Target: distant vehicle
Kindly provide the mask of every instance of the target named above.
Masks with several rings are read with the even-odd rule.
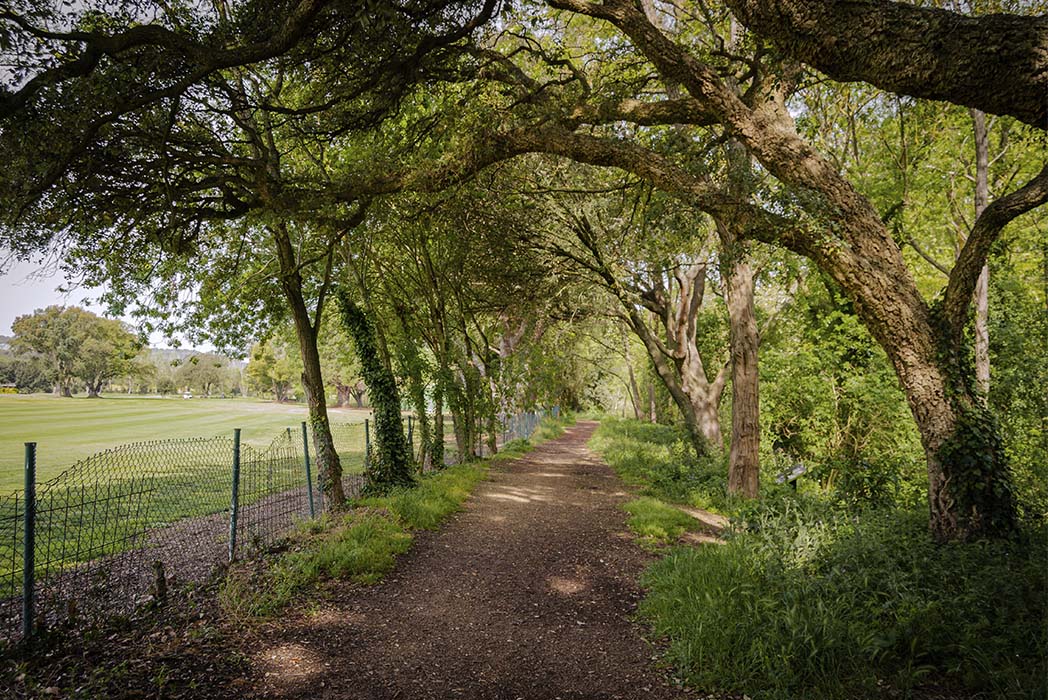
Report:
[[[182,395],[183,400],[184,399],[192,399],[193,397],[192,393],[188,392]]]

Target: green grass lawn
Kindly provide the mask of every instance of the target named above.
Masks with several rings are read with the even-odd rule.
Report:
[[[78,461],[98,452],[127,443],[174,438],[232,435],[233,428],[242,428],[242,441],[258,448],[267,446],[280,431],[288,427],[297,428],[306,417],[306,407],[248,399],[150,398],[110,395],[102,399],[63,398],[46,395],[0,395],[0,494],[20,489],[23,484],[24,441],[38,442],[38,481],[46,481]],[[369,411],[338,409],[331,411],[331,422],[336,423],[363,422]]]

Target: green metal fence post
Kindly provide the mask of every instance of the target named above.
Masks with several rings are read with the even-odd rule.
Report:
[[[36,442],[25,442],[24,484],[24,539],[23,562],[23,618],[22,623],[24,640],[30,640],[33,631],[35,584],[35,526],[36,504],[35,490],[36,472]]]
[[[370,466],[371,452],[370,431],[369,420],[365,418],[364,428],[365,426],[365,445],[364,468],[367,472]]]
[[[304,452],[305,467],[309,508],[310,518],[315,517],[315,511],[313,485],[311,471],[311,464],[308,441],[308,431],[306,421],[302,421],[301,424]]]
[[[237,537],[237,526],[239,498],[240,463],[241,429],[237,427],[234,431],[233,462],[232,489],[230,515],[229,546],[228,559],[230,563],[234,562]]]

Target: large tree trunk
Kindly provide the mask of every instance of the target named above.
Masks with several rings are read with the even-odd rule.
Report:
[[[805,62],[839,81],[864,81],[885,90],[933,100],[944,100],[998,114],[1008,114],[1043,130],[1046,126],[1045,74],[1048,69],[1048,17],[994,14],[972,17],[935,8],[888,0],[726,0],[726,4],[751,30],[772,40],[788,57]]]
[[[734,228],[734,219],[726,221],[718,217],[715,222],[720,242],[719,258],[729,319],[729,339],[732,380],[732,432],[729,459],[728,493],[755,499],[759,492],[759,385],[758,362],[759,334],[757,327],[754,297],[754,275],[746,243]],[[752,194],[752,161],[746,149],[737,141],[730,141],[726,146],[729,165],[729,186],[732,196],[740,201],[750,201]],[[741,28],[732,21],[732,50],[736,51]]]
[[[759,490],[759,447],[760,431],[759,408],[758,355],[759,338],[754,305],[754,274],[748,259],[732,246],[733,250],[722,252],[722,264],[725,270],[725,285],[730,327],[730,348],[732,375],[732,431],[729,458],[728,493],[750,498],[758,497]]]

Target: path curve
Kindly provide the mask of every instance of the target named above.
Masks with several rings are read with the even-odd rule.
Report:
[[[254,687],[257,697],[278,698],[386,699],[465,698],[472,700],[554,699],[687,698],[654,664],[655,650],[642,637],[643,631],[631,618],[641,593],[635,581],[650,559],[626,534],[621,503],[629,497],[612,470],[585,447],[597,424],[582,421],[559,438],[539,446],[522,459],[494,466],[491,479],[479,486],[463,511],[436,533],[423,533],[383,583],[370,587],[344,585],[323,608],[269,625],[248,650],[256,678],[241,680],[243,690]]]

